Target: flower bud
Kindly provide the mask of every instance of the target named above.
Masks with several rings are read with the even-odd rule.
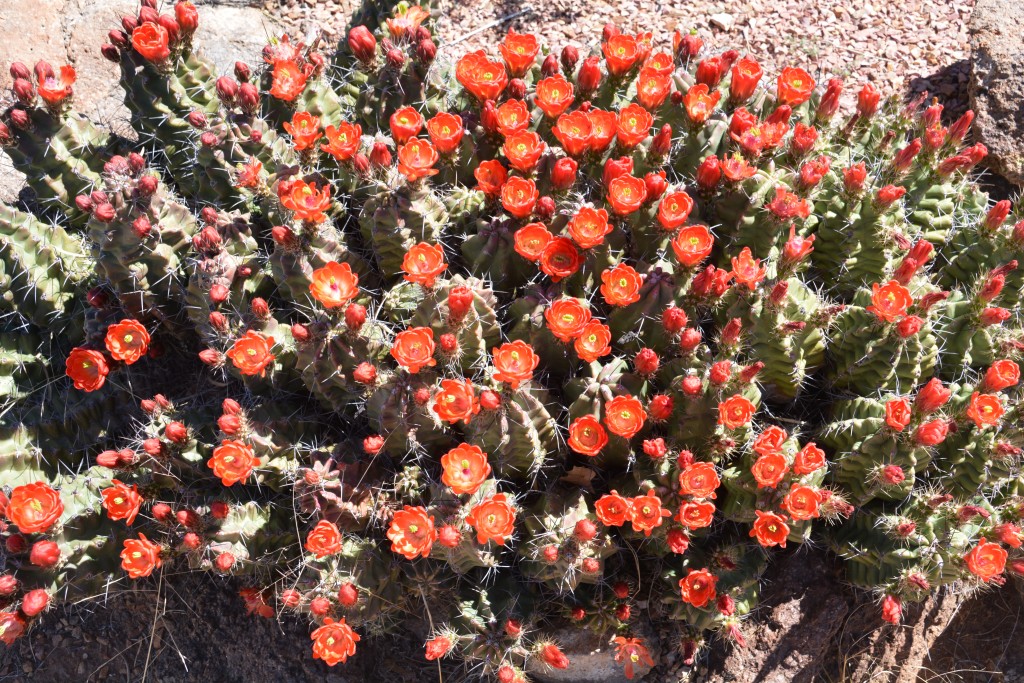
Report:
[[[359,330],[365,322],[367,315],[366,308],[359,304],[352,303],[345,309],[344,316],[345,322],[348,329],[354,332]]]
[[[443,525],[438,532],[438,542],[443,546],[449,548],[457,547],[461,543],[462,535],[458,529],[450,525]]]
[[[16,107],[9,110],[8,114],[11,124],[17,129],[22,130],[26,130],[30,129],[32,124],[30,116],[26,110],[21,108]]]
[[[270,311],[269,306],[266,300],[257,296],[250,303],[250,309],[253,316],[260,320],[267,320],[270,316]]]
[[[359,599],[359,592],[356,586],[349,582],[345,582],[340,587],[338,593],[338,601],[342,607],[350,608],[356,605]]]
[[[61,555],[59,547],[55,542],[48,540],[41,540],[34,543],[31,547],[29,557],[29,562],[33,565],[44,569],[53,567],[59,562]]]
[[[651,417],[656,421],[665,421],[670,417],[674,409],[674,402],[671,396],[666,394],[659,394],[651,398],[648,408]]]
[[[212,303],[219,304],[227,300],[230,294],[230,290],[227,286],[218,283],[213,285],[210,289],[209,293],[209,297]]]
[[[740,383],[748,384],[752,382],[760,372],[764,369],[765,365],[764,361],[758,361],[742,369],[739,374]]]
[[[1012,207],[1010,200],[1001,200],[991,207],[987,213],[983,224],[986,229],[990,231],[994,231],[1001,227],[1007,218]]]
[[[672,125],[665,123],[654,137],[651,144],[651,152],[657,156],[664,156],[670,151],[672,142]]]
[[[703,391],[703,384],[700,378],[694,375],[688,375],[681,381],[681,387],[684,393],[689,396],[695,396],[700,395]]]
[[[21,612],[26,616],[31,618],[36,616],[46,609],[50,600],[49,596],[45,590],[40,588],[28,592],[22,597],[21,608]]]
[[[384,438],[378,434],[366,437],[363,441],[363,447],[365,452],[369,455],[376,455],[384,448]]]
[[[600,66],[600,59],[596,56],[590,56],[584,60],[577,76],[576,82],[581,93],[590,93],[597,89],[600,84],[602,77]]]
[[[1009,310],[999,307],[988,307],[983,309],[979,317],[982,326],[991,326],[1001,324],[1010,318],[1012,314]]]
[[[474,297],[473,292],[467,287],[461,285],[454,288],[449,292],[448,301],[449,319],[453,322],[461,321],[468,313],[472,306]]]
[[[385,143],[379,140],[374,142],[369,158],[372,166],[379,167],[387,167],[391,165],[392,161],[392,156],[390,151]]]
[[[153,196],[158,188],[158,180],[155,176],[149,175],[145,175],[139,179],[136,188],[139,195],[143,197]]]
[[[224,552],[218,555],[215,560],[215,565],[218,570],[225,573],[230,571],[233,566],[234,566],[236,559],[232,553]]]
[[[31,82],[26,79],[16,79],[13,84],[13,90],[15,95],[21,103],[25,104],[26,106],[31,105],[35,98],[35,91]]]
[[[600,571],[600,562],[596,558],[588,557],[583,559],[581,566],[582,572],[589,574],[594,574]]]
[[[637,354],[634,360],[634,366],[637,372],[642,375],[650,375],[657,372],[660,362],[658,355],[655,351],[649,348],[643,348]]]
[[[297,608],[301,603],[301,593],[294,589],[286,589],[280,593],[280,600],[282,607],[290,609]]]
[[[816,120],[822,122],[826,122],[832,119],[838,110],[843,87],[842,79],[834,78],[828,81],[825,92],[820,99],[816,113]]]
[[[376,367],[372,364],[368,362],[362,362],[354,369],[352,377],[356,382],[367,385],[371,385],[375,383],[378,375]]]
[[[542,555],[545,561],[552,564],[558,561],[559,557],[559,551],[558,547],[552,544],[549,544],[542,549]]]
[[[10,574],[0,575],[0,597],[8,597],[14,595],[17,590],[18,582],[14,576]],[[19,536],[23,542],[25,538]]]
[[[644,176],[644,181],[647,193],[646,203],[653,202],[662,196],[668,187],[664,169],[656,173],[651,171]]]
[[[260,105],[259,91],[254,84],[246,82],[241,84],[237,100],[238,105],[246,115],[253,115],[258,109]],[[258,143],[262,138],[262,133],[257,130],[252,130],[250,134],[250,140]]]
[[[732,371],[732,363],[728,360],[724,360],[714,363],[711,367],[709,373],[709,381],[715,385],[723,385],[731,379]]]
[[[298,241],[296,236],[289,226],[274,226],[271,230],[272,237],[275,243],[285,247],[294,247]]]
[[[479,396],[481,408],[485,410],[497,410],[501,405],[501,399],[500,395],[493,391],[484,389]]]
[[[197,129],[204,129],[207,125],[207,120],[205,114],[199,110],[192,110],[186,117],[186,119],[190,125]]]
[[[189,437],[187,427],[180,422],[175,421],[168,424],[165,428],[164,433],[167,438],[174,443],[179,444],[185,443]]]
[[[718,157],[714,155],[710,155],[703,160],[696,170],[696,182],[700,189],[709,192],[715,189],[720,182],[723,175]]]
[[[415,51],[417,58],[421,63],[428,65],[432,63],[436,57],[437,51],[437,47],[433,40],[428,38],[417,42]],[[523,88],[525,93],[525,84]]]
[[[357,59],[365,64],[372,62],[376,55],[377,41],[371,32],[364,26],[356,26],[349,31],[348,38],[348,46]]]
[[[688,318],[684,310],[675,306],[671,306],[666,308],[662,315],[662,324],[667,333],[674,335],[684,329],[688,322]]]
[[[588,542],[594,539],[597,535],[597,529],[596,525],[592,520],[584,518],[579,520],[574,527],[574,535],[577,540],[581,542]]]
[[[238,434],[241,428],[241,419],[236,415],[232,415],[224,414],[219,417],[217,422],[219,430],[230,437]]]
[[[94,209],[93,216],[100,222],[105,223],[109,223],[115,218],[116,214],[114,207],[108,203],[98,204]]]
[[[579,54],[578,49],[571,45],[566,45],[561,52],[560,60],[563,71],[567,77],[571,77],[579,58]]]
[[[545,220],[551,217],[554,213],[556,208],[555,203],[552,197],[546,195],[539,198],[536,205],[535,212],[538,218]]]
[[[681,332],[680,339],[680,346],[683,353],[690,353],[702,342],[702,335],[699,329],[688,327]]]
[[[871,83],[866,83],[858,94],[857,107],[858,116],[867,119],[873,116],[877,111],[881,96]]]
[[[213,131],[206,131],[200,135],[200,143],[203,147],[212,148],[216,146],[219,141],[218,137]]]
[[[224,364],[225,358],[223,354],[214,349],[204,349],[198,354],[201,361],[206,364],[212,367],[220,367]]]
[[[132,224],[132,232],[140,239],[144,239],[149,236],[152,230],[152,225],[148,218],[144,215],[136,218]]]
[[[386,59],[389,66],[394,69],[401,69],[405,62],[405,55],[399,48],[393,48],[386,52]]]
[[[642,446],[644,453],[653,459],[659,459],[665,456],[668,452],[667,445],[662,437],[643,441]]]
[[[949,139],[955,143],[959,143],[966,137],[974,118],[974,111],[968,110],[955,122],[949,128]]]
[[[317,597],[310,601],[309,608],[311,613],[316,616],[324,616],[330,612],[330,602],[325,598],[321,597]]]
[[[558,57],[553,53],[549,53],[542,63],[541,72],[543,78],[548,78],[558,74],[559,68]]]
[[[551,183],[554,190],[559,191],[563,191],[570,188],[575,184],[578,165],[576,161],[568,157],[565,157],[558,160],[553,164],[551,172]]]

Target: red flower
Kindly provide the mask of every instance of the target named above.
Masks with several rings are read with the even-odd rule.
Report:
[[[523,76],[533,65],[540,50],[540,46],[536,36],[529,34],[519,34],[510,28],[504,41],[500,44],[499,49],[510,73],[515,77]]]
[[[386,536],[392,543],[392,551],[410,560],[421,557],[429,557],[433,543],[437,538],[433,517],[428,516],[424,507],[416,507],[405,505],[402,511],[395,512]]]
[[[326,211],[331,207],[331,188],[330,184],[325,184],[321,192],[316,183],[308,183],[300,179],[287,184],[281,183],[278,190],[281,203],[285,208],[295,213],[296,217],[301,220],[316,223],[326,220]]]
[[[519,255],[531,261],[539,261],[547,244],[551,241],[553,237],[544,224],[539,222],[529,224],[517,230],[514,236],[514,248]]]
[[[717,597],[715,587],[718,579],[706,569],[700,570],[691,570],[687,576],[679,581],[682,600],[687,603],[697,608],[703,608]]]
[[[515,509],[507,502],[505,493],[498,493],[474,506],[465,521],[476,531],[478,544],[485,544],[493,540],[499,545],[504,545],[508,537],[512,535],[516,518]]]
[[[677,518],[680,523],[688,529],[697,529],[709,527],[712,524],[715,511],[715,504],[708,501],[690,501],[682,504],[678,513]]]
[[[759,456],[753,465],[751,471],[758,485],[758,488],[775,488],[787,472],[788,468],[785,458],[781,453],[769,453],[764,455]]]
[[[977,545],[963,557],[970,572],[985,582],[991,581],[1004,571],[1008,553],[996,543],[992,543],[981,537]]]
[[[570,426],[568,444],[573,451],[591,457],[597,456],[608,442],[608,435],[596,417],[592,415],[586,415],[574,420]]]
[[[649,111],[657,110],[664,102],[670,93],[672,86],[671,73],[666,74],[650,68],[645,67],[641,71],[636,84],[637,91],[636,96],[640,104]]]
[[[577,110],[569,113],[562,113],[551,131],[558,140],[567,154],[578,157],[588,150],[593,136],[593,127],[591,119],[588,113]]]
[[[916,443],[928,447],[934,446],[943,442],[948,434],[949,430],[949,423],[945,420],[937,419],[922,423],[915,431],[914,438]]]
[[[702,262],[712,251],[714,244],[714,239],[707,227],[703,225],[692,225],[682,228],[672,241],[672,247],[678,261],[685,267],[693,267]]]
[[[398,39],[409,38],[415,35],[422,22],[430,18],[430,13],[422,7],[418,5],[412,5],[408,6],[401,6],[395,12],[395,16],[386,20],[386,24],[389,32],[393,39]]]
[[[640,300],[640,290],[643,280],[639,273],[629,265],[621,263],[612,268],[604,270],[601,275],[602,285],[600,289],[602,295],[610,306],[626,306]]]
[[[616,645],[615,661],[620,664],[624,662],[624,672],[627,679],[632,680],[635,674],[634,666],[640,662],[649,667],[654,667],[654,662],[640,638],[617,636],[612,640]]]
[[[600,245],[604,241],[604,237],[614,229],[608,221],[608,213],[603,209],[595,209],[589,206],[583,206],[570,221],[567,228],[570,236],[580,248],[587,249]]]
[[[567,669],[569,665],[569,660],[554,643],[549,643],[542,648],[541,652],[541,656],[545,663],[556,669]]]
[[[101,493],[103,506],[107,511],[108,518],[112,520],[125,520],[127,525],[131,526],[140,509],[143,500],[138,491],[138,487],[133,484],[130,488],[119,480],[113,479],[111,487],[103,489]]]
[[[522,219],[529,217],[533,212],[539,197],[539,193],[533,180],[517,177],[512,177],[505,182],[501,192],[501,196],[503,208],[514,217]]]
[[[732,257],[732,269],[731,273],[733,277],[739,285],[746,285],[752,292],[766,275],[767,271],[766,267],[762,266],[760,259],[753,259],[751,251],[749,247],[744,247],[741,252],[739,257]]]
[[[312,297],[327,308],[337,308],[345,305],[358,295],[358,275],[354,273],[348,263],[339,263],[331,261],[324,266],[313,271],[309,288]]]
[[[968,409],[966,412],[967,417],[974,421],[976,425],[979,429],[987,425],[997,425],[1004,413],[1004,409],[998,395],[992,394],[982,394],[976,391],[974,391],[971,397]]]
[[[312,632],[311,636],[313,643],[312,650],[314,659],[320,659],[329,666],[333,666],[339,663],[345,663],[348,657],[354,655],[356,650],[356,643],[360,641],[360,637],[346,622],[344,618],[336,622],[330,617],[324,619],[323,625]]]
[[[242,337],[237,340],[225,355],[232,360],[233,365],[244,375],[256,375],[265,376],[267,367],[273,363],[275,356],[269,352],[275,342],[273,337],[265,337],[254,331],[250,330]]]
[[[531,121],[531,116],[523,100],[516,99],[512,100],[508,100],[498,107],[496,112],[498,131],[504,136],[508,136],[527,129],[530,125]]]
[[[694,462],[685,467],[678,477],[681,494],[700,498],[716,498],[715,491],[721,483],[714,464],[707,462]]]
[[[440,418],[450,424],[454,424],[461,420],[466,424],[470,422],[473,416],[479,413],[480,409],[479,402],[475,396],[472,382],[467,379],[462,380],[445,379],[441,381],[441,390],[434,399],[433,410]]]
[[[22,534],[45,533],[57,522],[63,513],[64,507],[59,494],[47,484],[40,481],[19,486],[14,488],[4,510],[0,510],[18,529]]]
[[[581,334],[585,326],[591,319],[591,314],[588,308],[581,303],[579,299],[571,298],[564,298],[553,301],[545,311],[545,318],[548,329],[558,340],[566,343],[570,342]]]
[[[630,500],[630,519],[635,533],[643,532],[648,538],[654,529],[662,524],[663,518],[671,516],[671,512],[663,509],[660,498],[651,491],[644,495],[635,497]]]
[[[154,570],[162,566],[161,549],[159,545],[148,540],[145,535],[140,533],[138,539],[126,539],[120,556],[122,560],[121,566],[128,574],[130,578],[135,579],[150,576]]]
[[[507,178],[507,171],[498,160],[488,160],[480,163],[474,172],[474,176],[478,183],[477,189],[489,196],[495,197],[501,194]]]
[[[688,218],[693,208],[693,201],[685,191],[676,191],[664,196],[659,203],[658,218],[660,225],[666,230],[674,230],[684,224]]]
[[[489,100],[496,100],[508,83],[508,76],[502,63],[489,61],[483,50],[465,54],[458,62],[456,66],[456,78],[463,87],[482,102]]]
[[[587,114],[592,127],[592,133],[590,141],[590,148],[596,155],[605,151],[616,137],[618,126],[618,118],[615,113],[592,108]]]
[[[393,138],[398,145],[403,145],[419,134],[425,123],[423,117],[417,110],[410,106],[406,106],[397,110],[390,116],[389,123]]]
[[[582,257],[574,243],[567,237],[555,237],[545,246],[541,255],[540,264],[541,271],[551,278],[553,282],[558,282],[574,274],[582,264]]]
[[[788,433],[783,429],[777,426],[773,425],[767,428],[756,437],[753,444],[753,450],[760,455],[774,454],[780,453],[785,442],[788,438]]]
[[[882,619],[893,624],[899,624],[902,616],[902,603],[899,597],[891,595],[886,595],[883,600],[882,605]]]
[[[360,125],[342,122],[337,127],[328,125],[325,129],[324,133],[328,140],[328,144],[321,146],[321,150],[330,154],[340,162],[350,160],[359,149],[361,142],[362,130]]]
[[[615,397],[605,404],[605,414],[604,423],[610,432],[627,439],[631,438],[642,429],[647,415],[639,398],[626,394]]]
[[[437,276],[449,267],[445,262],[443,248],[437,245],[432,245],[425,243],[420,243],[410,248],[404,256],[402,268],[405,273],[404,279],[410,282],[417,283],[427,288],[433,288]]]
[[[38,85],[37,91],[40,97],[51,107],[57,107],[65,100],[72,96],[72,87],[76,79],[76,70],[71,66],[65,65],[60,67],[60,74],[59,78],[52,74],[47,75],[46,79],[41,79]]]
[[[213,450],[212,456],[208,462],[208,466],[221,481],[224,486],[231,486],[236,483],[240,482],[244,483],[250,476],[255,465],[259,464],[259,460],[255,455],[252,447],[243,442],[236,440],[224,440],[221,445]]]
[[[426,125],[430,139],[437,151],[441,154],[451,154],[458,149],[464,134],[464,125],[461,117],[450,113],[439,113],[429,120]]]
[[[16,612],[0,612],[0,641],[9,646],[13,644],[25,631],[25,623],[22,617]]]
[[[599,520],[606,526],[623,526],[628,519],[631,512],[631,507],[629,501],[613,490],[610,494],[603,495],[595,504],[595,512]]]
[[[112,357],[129,365],[135,363],[147,352],[150,339],[150,335],[142,324],[135,320],[127,319],[107,328],[105,344]]]
[[[487,459],[487,455],[477,446],[463,443],[442,456],[441,463],[443,469],[442,482],[456,494],[473,494],[490,475],[492,471]]]
[[[537,133],[530,131],[522,131],[509,135],[506,139],[502,149],[512,168],[526,174],[530,173],[536,166],[541,156],[545,150],[545,146]]]
[[[627,174],[623,174],[612,180],[608,187],[607,194],[607,200],[616,214],[621,215],[628,215],[639,209],[647,197],[646,185],[643,180]]]
[[[990,391],[999,391],[1017,385],[1020,381],[1020,367],[1013,361],[1004,359],[996,361],[990,366],[986,372],[984,380],[984,387]]]
[[[284,101],[292,102],[304,91],[307,83],[307,74],[293,61],[279,61],[274,64],[272,74],[272,86],[269,92],[271,96]]]
[[[340,531],[335,524],[327,520],[321,520],[308,533],[305,544],[305,549],[314,554],[318,559],[339,553],[342,548],[342,540]]]
[[[134,48],[142,57],[151,62],[160,62],[170,57],[169,42],[169,34],[166,28],[155,22],[148,21],[140,24],[132,32],[131,41]]]
[[[620,76],[632,69],[641,57],[641,49],[636,39],[632,36],[620,33],[612,37],[604,43],[602,47],[609,72],[614,76]]]
[[[433,661],[445,656],[452,648],[452,643],[450,639],[444,636],[439,636],[427,642],[425,648],[425,659],[429,661]]]
[[[762,69],[757,61],[749,57],[743,57],[732,67],[729,87],[731,100],[737,103],[744,102],[752,96],[762,76]]]
[[[691,121],[698,126],[702,126],[712,114],[721,97],[721,92],[716,90],[711,94],[708,85],[699,83],[689,89],[683,98],[683,104]]]
[[[886,420],[886,424],[895,431],[901,432],[909,423],[911,419],[911,408],[909,402],[904,398],[889,400],[885,405]]]
[[[816,84],[813,78],[805,71],[799,68],[785,67],[777,78],[777,103],[795,107],[809,100]]]
[[[435,350],[432,328],[426,327],[418,327],[406,330],[396,335],[391,348],[391,354],[398,364],[403,367],[411,374],[416,374],[424,367],[432,367],[437,364],[433,357]]]
[[[906,315],[907,311],[913,300],[909,290],[898,282],[894,280],[883,286],[877,283],[872,285],[872,305],[866,309],[875,314],[882,322],[894,322]]]
[[[740,427],[749,424],[756,409],[753,403],[744,397],[737,394],[720,403],[718,407],[719,412],[718,423],[732,430]]]
[[[320,119],[308,112],[297,112],[293,116],[291,121],[282,124],[286,131],[292,136],[294,148],[299,151],[313,148],[322,136],[320,128]]]
[[[650,130],[653,125],[653,115],[641,106],[635,103],[627,106],[620,111],[616,125],[616,133],[620,144],[626,148],[631,148],[644,141],[650,135]]]
[[[574,88],[560,73],[542,80],[535,87],[535,103],[544,113],[549,118],[556,118],[568,109],[574,98]]]
[[[776,188],[774,197],[768,204],[766,208],[777,217],[782,220],[789,220],[795,218],[807,218],[810,214],[810,204],[805,200],[793,193],[780,186]]]
[[[785,548],[789,530],[784,518],[774,513],[757,510],[755,513],[757,518],[748,536],[756,538],[762,546],[767,547],[779,546]]]
[[[430,141],[416,138],[401,146],[398,150],[398,170],[410,182],[437,174],[438,170],[433,167],[440,158]]]
[[[728,182],[738,182],[754,176],[758,170],[751,165],[742,157],[735,153],[733,156],[723,158],[721,162],[721,171]]]
[[[798,521],[811,519],[819,516],[819,506],[822,500],[821,494],[816,490],[806,486],[797,485],[792,487],[782,502],[782,506],[790,515],[793,519]]]
[[[807,444],[799,451],[795,457],[793,465],[793,472],[798,475],[805,475],[810,474],[825,466],[825,454],[823,450],[818,447],[813,442]]]
[[[611,353],[610,343],[611,339],[611,332],[608,326],[596,320],[591,320],[584,325],[574,343],[574,348],[579,358],[585,362],[593,362],[602,357]]]
[[[493,376],[496,381],[508,383],[514,391],[522,383],[530,380],[539,362],[539,358],[530,345],[520,340],[505,344],[492,350],[494,364],[496,371]]]
[[[87,392],[98,390],[104,385],[109,369],[105,358],[100,352],[78,348],[73,348],[66,361],[66,375],[72,379],[75,388]]]

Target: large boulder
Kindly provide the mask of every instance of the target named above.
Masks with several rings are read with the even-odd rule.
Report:
[[[1017,0],[978,0],[973,13],[970,25],[972,52],[972,76],[969,89],[971,105],[976,114],[975,129],[978,139],[989,148],[988,166],[1014,184],[1024,185],[1024,4]]]

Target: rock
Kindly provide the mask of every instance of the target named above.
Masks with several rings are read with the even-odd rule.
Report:
[[[709,18],[710,25],[725,31],[731,30],[735,23],[735,19],[733,15],[728,13],[717,13],[711,15]]]
[[[279,37],[283,32],[281,26],[257,9],[249,7],[207,5],[200,8],[200,24],[195,39],[196,46],[200,53],[215,64],[218,75],[232,75],[235,61],[245,61],[254,69],[262,62],[261,51],[271,37]]]
[[[528,663],[527,670],[532,678],[543,683],[627,683],[623,665],[614,661],[616,647],[609,643],[612,634],[600,638],[594,631],[565,628],[549,634],[569,660],[569,667],[563,670],[553,669],[534,659]],[[643,639],[656,666],[659,659],[659,645],[653,629],[643,621],[637,628],[635,635]],[[652,668],[640,663],[634,669],[634,681],[641,679]]]
[[[976,137],[990,150],[985,164],[1015,184],[1024,184],[1024,47],[1020,27],[1024,25],[1024,5],[1017,0],[978,0],[971,18],[969,30],[972,50],[972,76],[969,87],[970,103],[976,115],[974,126]]]

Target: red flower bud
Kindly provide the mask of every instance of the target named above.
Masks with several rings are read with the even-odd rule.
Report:
[[[442,353],[450,356],[456,353],[460,347],[457,339],[454,334],[446,333],[441,335],[438,342],[439,347]]]
[[[371,165],[377,167],[386,167],[391,165],[392,161],[392,156],[390,151],[384,142],[380,141],[374,142],[369,158]]]
[[[374,384],[377,378],[377,370],[375,366],[368,362],[363,362],[358,365],[353,372],[353,378],[356,382],[367,385],[371,385]]]
[[[379,435],[373,435],[365,438],[363,442],[363,447],[365,452],[370,455],[376,455],[384,448],[384,438]]]
[[[405,55],[399,48],[393,48],[386,52],[386,59],[389,66],[394,69],[401,69],[405,62]]]
[[[600,59],[596,56],[591,56],[585,59],[577,75],[576,83],[582,93],[589,93],[597,89],[600,84],[602,77],[600,66]]]
[[[651,152],[657,156],[664,156],[670,151],[672,142],[672,129],[670,124],[665,123],[654,137],[651,144]]]
[[[565,157],[556,161],[552,168],[551,175],[551,183],[554,190],[559,191],[563,191],[572,187],[575,183],[578,166],[577,162],[571,158]]]
[[[665,421],[670,417],[674,409],[674,403],[672,397],[666,394],[659,394],[652,397],[648,407],[651,418],[657,421]]]
[[[594,539],[597,535],[597,527],[595,523],[589,519],[584,518],[579,520],[574,527],[574,536],[581,542],[588,542]]]
[[[980,316],[980,322],[982,326],[992,326],[1001,324],[1011,317],[1011,312],[1005,308],[995,307],[989,307],[982,310]]]
[[[348,38],[348,45],[353,54],[362,62],[367,64],[373,61],[376,55],[377,41],[371,32],[364,26],[356,26],[349,31]]]
[[[16,79],[13,84],[13,92],[20,102],[26,105],[31,105],[35,98],[35,90],[31,82],[26,79]]]
[[[866,83],[858,94],[857,111],[860,117],[865,118],[871,118],[877,111],[881,96],[871,83]]]
[[[709,373],[709,380],[712,384],[719,385],[723,385],[731,379],[732,371],[732,363],[728,360],[723,360],[715,363],[711,366]]]
[[[640,350],[636,356],[634,362],[634,366],[637,372],[642,375],[650,375],[658,371],[659,363],[659,358],[656,352],[649,348],[645,348]]]
[[[229,436],[234,436],[238,434],[241,428],[241,419],[236,415],[230,415],[226,414],[220,416],[218,419],[218,427],[223,433]]]
[[[433,40],[428,38],[420,41],[416,44],[416,55],[418,60],[424,64],[431,64],[436,57],[437,51],[437,47]],[[525,94],[525,84],[523,88]]]
[[[61,555],[59,547],[55,542],[48,540],[41,540],[34,543],[31,547],[29,557],[29,562],[33,565],[43,568],[49,568],[54,566],[59,562]]]
[[[674,306],[667,307],[662,315],[662,323],[665,330],[670,334],[676,334],[686,327],[688,322],[688,318],[684,310]]]
[[[730,346],[736,344],[742,331],[742,320],[739,318],[732,318],[724,327],[721,333],[721,343],[727,346]]]
[[[1012,207],[1010,200],[1001,200],[991,207],[987,213],[983,224],[985,228],[991,231],[997,230],[1006,220]]]
[[[661,197],[667,189],[668,185],[665,175],[665,171],[663,170],[656,173],[654,172],[647,173],[644,177],[644,181],[647,193],[647,197],[645,201],[649,203],[654,201]]]
[[[562,49],[560,61],[566,76],[571,76],[579,59],[579,54],[578,49],[571,45],[567,45]]]
[[[204,349],[198,354],[201,361],[206,364],[212,367],[219,367],[223,365],[224,361],[224,355],[214,349]]]
[[[215,86],[218,97],[225,106],[229,106],[233,104],[238,92],[238,83],[232,78],[228,76],[222,76],[216,82]]]
[[[344,317],[346,325],[351,331],[357,331],[362,327],[366,320],[367,315],[366,308],[359,304],[352,303],[348,305],[344,313]]]
[[[5,540],[5,547],[8,553],[13,554],[21,554],[27,547],[27,541],[24,535],[15,533],[8,536]],[[0,591],[0,595],[4,594]]]
[[[438,542],[443,546],[449,548],[457,547],[461,543],[462,535],[458,529],[450,525],[445,525],[438,530]]]
[[[683,391],[686,395],[693,396],[700,395],[703,391],[703,384],[699,377],[692,375],[688,375],[682,380],[681,385]]]
[[[41,613],[48,606],[50,599],[48,593],[43,589],[36,589],[27,593],[22,597],[21,612],[28,617],[34,617]]]
[[[233,566],[234,566],[236,559],[234,555],[228,552],[223,552],[216,556],[214,563],[218,570],[225,573],[230,571]]]
[[[659,459],[663,457],[667,454],[667,446],[663,438],[659,438],[642,441],[642,447],[645,454],[654,459]]]
[[[170,506],[164,503],[157,503],[152,506],[151,512],[155,520],[165,523],[169,521],[171,514],[171,510]]]
[[[357,587],[350,582],[346,582],[341,585],[338,594],[338,600],[342,607],[350,608],[357,604],[359,597],[359,592]]]
[[[711,191],[715,189],[722,179],[722,172],[720,162],[717,156],[712,155],[705,158],[698,167],[696,171],[696,182],[701,189],[707,191]]]
[[[683,352],[686,353],[692,352],[702,341],[702,335],[699,329],[687,327],[683,330],[680,336],[680,346]]]
[[[189,437],[187,427],[180,422],[170,422],[165,428],[164,433],[167,438],[174,443],[179,444],[185,443]]]
[[[0,575],[0,597],[8,597],[14,594],[17,590],[18,582],[14,576],[9,574]]]
[[[909,338],[918,334],[923,326],[924,322],[919,316],[911,315],[904,318],[897,324],[896,328],[897,332],[901,338]]]
[[[114,207],[109,202],[96,205],[93,212],[93,216],[100,222],[105,223],[109,223],[115,218],[116,214]]]
[[[949,139],[957,143],[963,140],[969,130],[974,118],[974,111],[968,110],[955,122],[949,127]]]
[[[501,399],[500,395],[493,391],[489,390],[485,390],[481,392],[479,399],[481,407],[485,410],[497,410],[501,405]]]
[[[816,114],[816,119],[821,122],[826,122],[830,120],[838,110],[843,87],[842,79],[834,78],[827,83],[825,92],[820,100]]]

